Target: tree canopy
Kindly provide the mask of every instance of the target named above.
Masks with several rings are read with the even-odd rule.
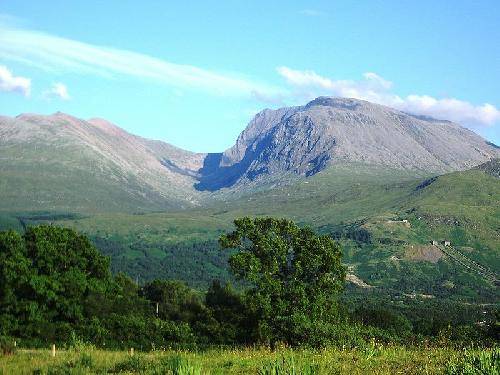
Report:
[[[295,344],[309,342],[311,338],[322,325],[333,322],[338,314],[337,297],[343,288],[345,277],[345,270],[341,263],[341,247],[330,236],[317,234],[308,227],[302,228],[288,219],[260,218],[253,219],[247,217],[235,220],[236,230],[220,237],[220,246],[225,249],[239,249],[229,260],[231,269],[235,276],[247,282],[250,286],[245,295],[245,300],[248,307],[255,315],[257,323],[257,339],[272,344],[279,341]]]
[[[16,341],[26,347],[46,346],[50,343],[65,344],[88,342],[100,347],[113,348],[133,347],[144,350],[177,346],[186,347],[224,344],[241,345],[282,343],[320,347],[328,345],[359,346],[375,337],[381,340],[407,340],[412,343],[421,335],[431,335],[442,341],[443,337],[450,337],[457,342],[498,342],[498,317],[485,316],[484,309],[455,302],[444,303],[437,301],[394,301],[377,293],[350,295],[339,296],[344,284],[345,270],[341,263],[341,250],[338,244],[328,236],[318,234],[284,219],[261,218],[257,219],[243,218],[235,221],[235,230],[220,237],[222,249],[232,249],[229,268],[241,280],[236,287],[214,280],[207,292],[191,289],[183,281],[155,280],[140,286],[125,274],[111,275],[108,258],[101,255],[86,237],[70,229],[43,225],[29,228],[22,234],[12,231],[0,232],[0,353],[2,344]],[[481,327],[475,324],[479,319],[488,323]]]
[[[17,327],[21,324],[33,330],[32,335],[40,334],[51,327],[56,330],[65,328],[63,324],[55,326],[46,323],[52,322],[71,324],[80,324],[85,318],[84,309],[85,301],[89,295],[95,292],[103,292],[111,276],[109,269],[109,260],[101,255],[85,236],[79,234],[72,230],[47,226],[29,227],[23,236],[13,231],[0,232],[0,309],[2,319],[6,320],[10,327]]]

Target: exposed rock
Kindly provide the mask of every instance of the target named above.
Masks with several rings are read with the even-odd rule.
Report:
[[[354,284],[359,287],[366,289],[374,288],[374,286],[368,284],[354,274],[350,273],[346,274],[346,281],[350,282]]]
[[[481,170],[490,175],[497,178],[500,178],[500,159],[498,158],[489,161],[478,166],[475,168]]]
[[[265,110],[256,115],[239,137],[235,146],[221,154],[212,154],[207,157],[197,188],[201,190],[214,190],[239,184],[243,184],[278,173],[288,172],[309,176],[317,173],[332,163],[345,162],[364,163],[400,169],[425,171],[439,173],[470,168],[500,155],[499,149],[471,131],[451,122],[413,115],[383,106],[355,99],[320,97],[301,107],[284,108],[276,110]]]
[[[11,191],[11,199],[19,201],[26,200],[27,207],[54,208],[65,199],[68,203],[78,198],[84,208],[86,199],[90,202],[99,198],[106,204],[111,202],[111,197],[121,197],[114,204],[118,210],[124,200],[140,209],[144,207],[171,207],[184,208],[199,204],[216,195],[204,191],[236,194],[241,189],[257,189],[286,184],[292,181],[298,176],[311,176],[336,163],[355,165],[359,163],[406,170],[439,173],[470,168],[500,156],[500,149],[474,133],[454,123],[405,113],[383,106],[355,99],[320,97],[303,106],[260,111],[238,138],[234,146],[222,153],[203,154],[186,151],[160,141],[150,140],[133,135],[103,119],[82,120],[63,113],[49,115],[24,114],[14,118],[0,116],[0,155],[5,187],[24,185],[25,192]],[[94,190],[95,196],[83,196],[72,187],[87,185]],[[486,172],[498,174],[498,160],[482,167]],[[49,190],[54,185],[67,188],[65,192]],[[29,200],[37,202],[30,206]]]

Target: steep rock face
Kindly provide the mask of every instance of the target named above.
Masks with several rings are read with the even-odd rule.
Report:
[[[384,106],[354,99],[319,97],[304,106],[261,111],[242,133],[234,146],[222,154],[213,154],[206,159],[197,188],[201,190],[215,190],[260,179],[275,174],[291,172],[308,176],[317,173],[332,163],[344,162],[370,164],[400,169],[440,172],[467,169],[498,156],[499,150],[471,131],[451,122],[407,114]]]
[[[274,110],[266,109],[256,114],[245,129],[238,138],[234,146],[224,152],[222,158],[221,162],[223,166],[232,165],[239,162],[243,159],[248,148],[250,146],[263,135],[269,131],[275,126],[279,124],[282,119],[286,118],[300,110],[301,107],[287,107]]]

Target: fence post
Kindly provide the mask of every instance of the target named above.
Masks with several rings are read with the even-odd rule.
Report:
[[[56,356],[56,348],[55,344],[52,344],[51,354],[53,358],[54,357]]]
[[[134,347],[130,348],[130,356],[133,356],[134,354],[134,348],[132,348]]]

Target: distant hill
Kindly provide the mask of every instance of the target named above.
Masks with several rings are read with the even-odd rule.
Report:
[[[244,216],[284,216],[333,236],[342,243],[350,280],[363,289],[441,297],[448,297],[487,302],[500,300],[495,282],[500,274],[500,208],[499,149],[472,132],[451,122],[419,117],[360,100],[320,97],[304,106],[263,111],[256,115],[231,148],[222,153],[202,154],[189,152],[160,141],[149,140],[133,135],[102,119],[81,120],[60,112],[47,116],[26,114],[13,118],[0,116],[0,229],[14,228],[21,230],[27,225],[46,222],[73,227],[88,234],[105,254],[111,256],[113,270],[126,272],[142,281],[159,277],[182,279],[202,289],[214,278],[228,279],[227,255],[218,250],[217,236],[230,229],[233,218]],[[443,241],[450,241],[452,246],[444,248]]]
[[[149,211],[173,208],[185,208],[198,204],[199,194],[192,187],[194,180],[188,174],[177,172],[183,169],[198,169],[204,156],[184,151],[162,142],[148,140],[128,133],[122,129],[104,120],[94,119],[86,121],[61,113],[48,116],[25,114],[12,118],[0,116],[0,185],[1,189],[0,210],[27,211],[50,210],[62,210],[74,212],[115,211]]]
[[[140,215],[109,213],[80,217],[53,217],[42,215],[19,218],[26,224],[53,222],[60,225],[73,227],[88,234],[105,254],[111,256],[113,269],[125,271],[142,281],[159,277],[181,279],[203,289],[214,279],[228,280],[227,259],[228,254],[219,250],[216,240],[220,234],[231,229],[233,219],[245,215],[287,217],[331,235],[342,243],[344,251],[343,259],[348,267],[351,280],[363,290],[402,295],[422,294],[430,298],[452,298],[487,303],[500,302],[498,288],[492,280],[500,278],[500,181],[479,168],[440,175],[415,177],[411,172],[394,169],[369,167],[362,165],[345,164],[333,166],[307,179],[298,180],[294,183],[240,196],[237,200],[219,201],[207,207],[201,207],[174,212],[153,213]],[[14,217],[3,225],[15,225]],[[451,246],[444,249],[444,240],[451,242]]]

